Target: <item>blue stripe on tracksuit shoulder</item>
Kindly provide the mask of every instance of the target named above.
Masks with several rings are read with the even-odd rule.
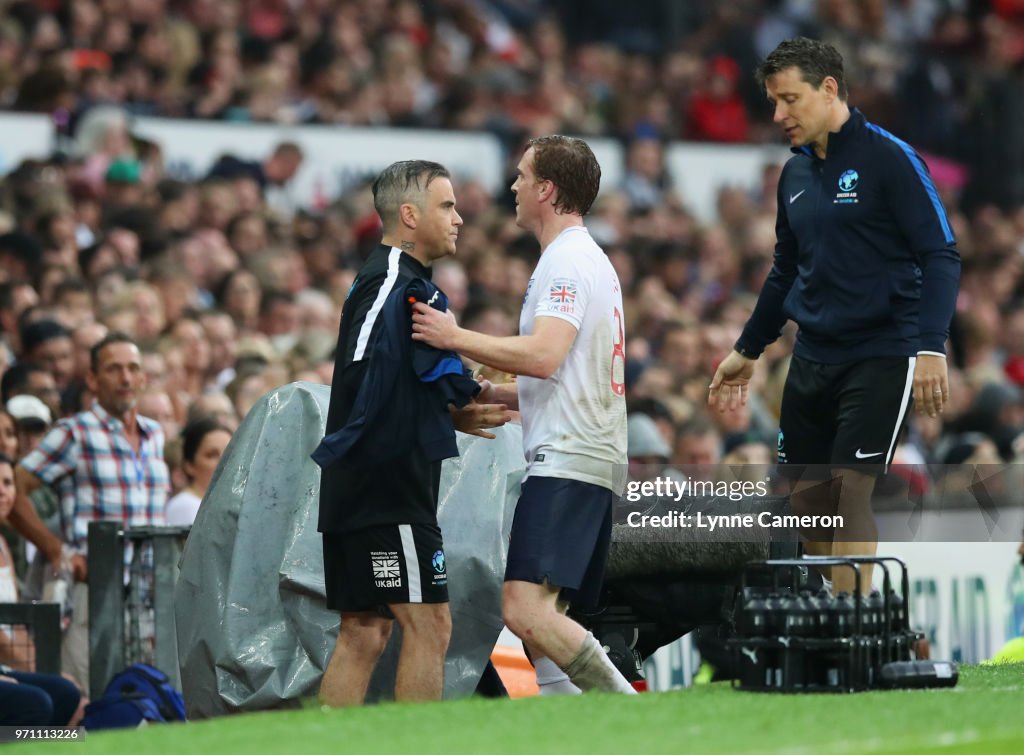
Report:
[[[866,127],[872,131],[894,142],[905,154],[912,164],[926,191],[936,212],[945,237],[946,242],[952,244],[955,239],[944,208],[940,199],[936,188],[921,159],[913,149],[905,142],[886,130],[871,123],[865,123]]]

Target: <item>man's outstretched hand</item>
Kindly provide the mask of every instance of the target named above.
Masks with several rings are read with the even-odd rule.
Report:
[[[723,359],[715,373],[709,389],[708,402],[710,406],[717,407],[719,411],[734,410],[746,403],[747,395],[747,386],[753,374],[755,361],[743,356],[734,350]]]
[[[512,419],[512,415],[504,404],[496,404],[478,403],[474,401],[459,409],[449,406],[455,429],[467,434],[488,439],[495,439],[496,435],[486,432],[487,429],[501,427]]]

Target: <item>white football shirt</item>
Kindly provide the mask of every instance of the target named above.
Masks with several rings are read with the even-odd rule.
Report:
[[[576,337],[561,367],[548,380],[519,376],[518,390],[527,465],[526,475],[572,479],[599,485],[621,494],[625,475],[627,434],[624,379],[625,349],[622,295],[617,274],[606,256],[582,225],[565,229],[543,252],[540,261],[529,282],[520,321],[520,334],[533,334],[537,317],[555,317],[567,321],[577,329]]]

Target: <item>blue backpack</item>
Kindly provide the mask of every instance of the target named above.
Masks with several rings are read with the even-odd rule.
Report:
[[[145,722],[185,721],[185,708],[182,694],[171,685],[167,676],[156,667],[137,662],[113,677],[100,699],[92,702],[86,708],[83,724],[87,730],[95,730],[113,728],[137,727]]]

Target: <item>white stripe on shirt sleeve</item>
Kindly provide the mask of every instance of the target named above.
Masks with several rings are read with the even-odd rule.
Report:
[[[388,296],[394,287],[398,277],[400,257],[402,253],[400,249],[392,247],[388,260],[388,271],[375,299],[363,322],[357,340],[352,362],[359,361],[363,358],[376,320]]]

